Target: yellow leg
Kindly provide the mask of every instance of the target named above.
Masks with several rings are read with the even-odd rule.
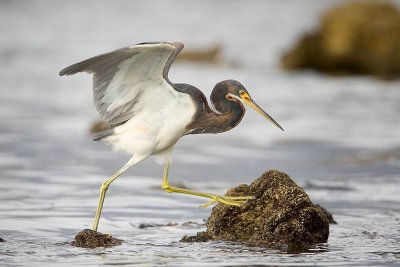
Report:
[[[123,173],[131,166],[143,160],[147,156],[136,157],[134,156],[119,170],[108,179],[103,182],[101,187],[100,188],[100,195],[95,217],[93,225],[93,231],[97,231],[99,222],[101,215],[103,205],[106,193],[111,183],[116,179]]]
[[[98,226],[99,222],[105,197],[107,190],[110,184],[122,174],[120,171],[117,171],[112,177],[103,182],[101,187],[100,188],[100,193],[99,202],[97,208],[95,217],[93,225],[93,231],[97,231]]]
[[[169,159],[165,159],[164,170],[164,175],[163,179],[162,188],[165,191],[169,193],[174,193],[172,192],[192,195],[205,198],[212,199],[209,202],[200,206],[201,208],[205,208],[217,202],[220,202],[226,205],[239,206],[243,205],[246,201],[253,198],[254,197],[248,196],[239,197],[221,196],[217,195],[208,193],[198,192],[194,191],[170,186],[168,179],[169,167]]]

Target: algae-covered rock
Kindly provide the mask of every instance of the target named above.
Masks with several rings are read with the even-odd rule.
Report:
[[[309,68],[324,72],[336,74],[365,74],[374,75],[384,79],[400,78],[400,10],[394,5],[386,2],[378,1],[364,1],[362,2],[351,2],[327,11],[322,18],[321,25],[315,32],[306,34],[291,51],[287,52],[282,58],[281,62],[283,67],[287,69],[298,69]]]
[[[179,241],[182,242],[206,242],[213,239],[213,237],[207,232],[199,232],[194,236],[185,236]]]
[[[74,240],[71,244],[72,246],[88,248],[105,247],[120,245],[123,241],[116,238],[115,238],[108,234],[104,234],[88,229],[84,229],[75,236]]]
[[[206,232],[199,233],[193,237],[185,237],[180,241],[187,242],[214,240],[236,241],[246,245],[282,249],[290,249],[301,250],[318,243],[326,243],[329,235],[329,221],[322,209],[312,203],[307,195],[302,188],[297,185],[287,174],[275,170],[271,170],[266,172],[259,178],[250,185],[241,185],[228,191],[226,195],[233,196],[252,196],[255,198],[248,201],[241,207],[229,206],[219,204],[214,207],[211,215],[207,222],[207,228]]]

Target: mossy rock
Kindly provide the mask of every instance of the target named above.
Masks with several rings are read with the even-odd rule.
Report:
[[[209,240],[219,240],[240,242],[246,245],[279,249],[289,249],[302,250],[319,243],[326,243],[329,235],[329,221],[324,211],[318,206],[313,204],[306,193],[285,173],[275,170],[271,170],[266,172],[250,185],[240,185],[226,193],[230,196],[251,196],[255,198],[248,201],[241,207],[229,206],[219,204],[214,207],[211,215],[207,222],[207,232],[202,232],[193,237],[185,237],[180,241],[187,242],[201,242]]]
[[[74,241],[71,242],[71,245],[77,247],[91,248],[102,247],[108,247],[120,245],[122,242],[122,240],[115,238],[108,234],[104,234],[88,229],[84,229],[75,236]]]
[[[326,12],[322,18],[320,28],[314,32],[305,34],[294,48],[282,56],[281,65],[288,70],[309,68],[324,72],[335,74],[362,74],[373,75],[385,79],[391,79],[400,78],[400,11],[394,4],[378,1],[367,1],[363,2],[351,2],[334,8]]]

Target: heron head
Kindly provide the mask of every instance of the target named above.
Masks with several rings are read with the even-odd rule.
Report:
[[[283,131],[283,128],[266,112],[252,99],[250,95],[246,89],[240,82],[232,80],[228,80],[230,81],[227,81],[228,87],[227,85],[228,91],[226,95],[226,99],[230,101],[238,101],[245,105],[248,105],[272,123]]]

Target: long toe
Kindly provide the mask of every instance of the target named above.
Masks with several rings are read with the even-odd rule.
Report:
[[[200,208],[206,208],[213,204],[217,202],[219,202],[225,205],[232,206],[236,206],[240,207],[241,206],[248,200],[254,198],[251,196],[236,197],[228,196],[223,196],[213,195],[210,201],[200,206]]]
[[[238,197],[234,196],[223,196],[224,199],[231,200],[245,200],[254,199],[254,197],[252,196],[242,196]]]
[[[217,200],[212,200],[200,206],[199,208],[206,208],[213,204],[217,202]]]

